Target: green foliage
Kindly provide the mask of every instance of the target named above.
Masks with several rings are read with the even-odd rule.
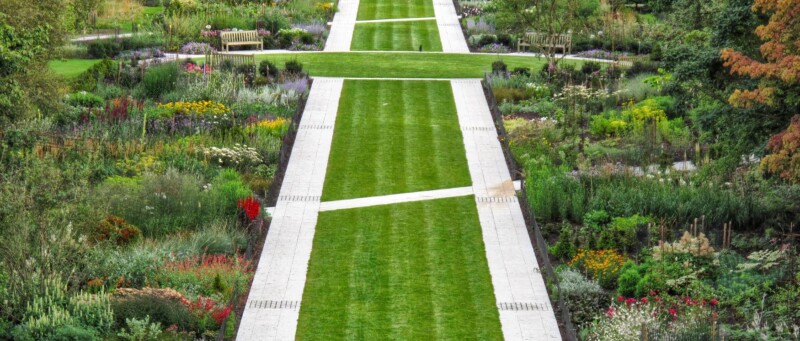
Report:
[[[570,311],[570,316],[574,324],[580,328],[591,322],[597,312],[606,308],[610,302],[608,294],[595,282],[588,279],[578,272],[568,268],[563,268],[558,270],[557,274],[559,278],[559,282],[561,297],[565,300]]]
[[[177,300],[162,297],[153,295],[131,295],[133,296],[111,300],[111,305],[114,312],[115,320],[118,326],[128,325],[126,320],[135,319],[139,321],[144,321],[149,318],[151,325],[156,323],[168,326],[177,325],[181,330],[192,331],[196,330],[196,322],[195,318],[183,303]]]
[[[573,258],[578,252],[574,238],[574,229],[568,223],[563,225],[559,233],[559,238],[555,245],[549,248],[548,249],[549,254],[558,259],[562,259],[564,260]]]
[[[148,68],[142,80],[142,84],[145,97],[152,99],[157,99],[161,96],[175,89],[179,74],[179,71],[175,64],[171,63],[166,63]]]
[[[497,60],[493,62],[492,63],[491,67],[492,69],[492,73],[497,74],[503,73],[507,72],[508,68],[508,67],[505,62],[501,60]]]
[[[172,169],[162,175],[146,174],[140,178],[135,179],[120,177],[109,178],[99,187],[97,192],[98,204],[107,205],[111,213],[121,217],[140,228],[145,236],[157,236],[185,229],[195,229],[217,217],[235,218],[237,200],[250,195],[250,190],[235,170],[229,169],[222,170],[203,191],[203,185],[198,177]]]
[[[93,65],[74,79],[72,86],[76,91],[84,91],[89,92],[93,91],[97,88],[99,83],[112,79],[116,75],[117,69],[117,63],[109,59],[105,59],[102,61]]]
[[[22,323],[15,327],[13,333],[15,339],[58,339],[64,336],[71,335],[79,339],[84,339],[89,336],[110,331],[113,323],[114,317],[108,297],[104,292],[98,294],[78,293],[69,293],[65,284],[58,277],[51,277],[43,281],[44,286],[28,305]]]
[[[144,319],[130,318],[125,319],[127,328],[118,333],[117,336],[125,340],[134,341],[142,341],[159,339],[158,338],[162,333],[161,323],[156,322],[150,323],[150,316],[146,316]]]
[[[87,52],[91,58],[99,59],[108,58],[114,58],[122,51],[122,47],[119,43],[114,40],[108,39],[100,39],[88,44],[87,48]]]
[[[279,71],[276,65],[275,65],[268,60],[262,60],[259,65],[258,70],[259,74],[263,77],[268,78],[274,78],[278,77]]]
[[[526,171],[528,200],[536,217],[544,222],[554,222],[568,220],[579,223],[583,221],[585,207],[585,188],[577,178],[568,175],[569,169],[563,166],[557,167],[547,163],[530,162],[525,167]]]
[[[303,71],[303,67],[302,63],[301,63],[296,60],[290,60],[285,63],[285,71],[287,74],[294,75],[298,75],[302,73]]]
[[[78,92],[70,95],[68,99],[67,98],[67,103],[73,106],[79,107],[90,108],[102,108],[105,103],[101,97],[89,92]]]

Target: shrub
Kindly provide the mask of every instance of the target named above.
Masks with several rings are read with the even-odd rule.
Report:
[[[609,297],[597,283],[589,280],[578,272],[567,268],[562,268],[558,272],[560,292],[570,311],[572,323],[581,328],[591,321],[598,311],[606,308],[610,302]]]
[[[110,39],[105,39],[101,40],[96,40],[87,46],[87,51],[89,55],[93,58],[97,59],[108,58],[112,58],[119,54],[122,50],[122,46],[114,40]]]
[[[563,226],[559,232],[559,237],[557,243],[552,247],[548,248],[549,253],[555,257],[559,259],[571,259],[577,254],[577,249],[575,245],[574,236],[574,229],[567,223],[563,225]]]
[[[531,68],[523,67],[517,67],[512,70],[512,75],[519,76],[530,77],[531,74],[530,69]]]
[[[111,304],[117,326],[127,325],[127,320],[131,319],[144,320],[149,317],[152,322],[167,326],[175,325],[182,330],[189,331],[197,331],[197,322],[187,307],[183,295],[172,289],[161,289],[145,288],[140,290],[123,288],[115,291]]]
[[[183,45],[180,49],[180,53],[184,54],[203,55],[211,53],[217,51],[211,45],[207,43],[194,42],[190,42]]]
[[[127,329],[121,329],[123,330],[116,335],[125,340],[136,341],[156,340],[162,334],[161,324],[156,322],[152,323],[150,321],[150,316],[147,316],[143,319],[131,318],[125,320]]]
[[[581,72],[586,75],[588,75],[601,70],[602,68],[601,63],[592,61],[588,61],[583,63],[581,67]]]
[[[101,241],[106,240],[110,241],[119,245],[126,245],[141,239],[141,230],[137,227],[128,223],[124,219],[111,215],[110,215],[100,222],[98,229],[98,234],[96,238]]]
[[[489,34],[485,34],[481,35],[477,43],[477,46],[480,47],[496,43],[498,41],[497,40],[496,36]]]
[[[82,91],[69,95],[67,102],[68,104],[73,106],[87,108],[102,108],[104,105],[104,99],[90,92]]]
[[[290,60],[285,63],[285,71],[287,74],[294,75],[298,75],[302,73],[303,71],[303,65],[299,62],[296,60]]]
[[[179,74],[178,68],[173,63],[168,63],[166,64],[160,65],[148,68],[142,80],[144,92],[147,98],[156,99],[162,95],[172,91],[175,89]]]
[[[493,88],[493,92],[497,103],[501,103],[508,102],[515,103],[523,100],[528,98],[528,94],[525,89],[511,88]]]
[[[96,247],[89,253],[85,275],[90,286],[101,287],[116,287],[120,286],[129,287],[141,287],[151,280],[160,265],[162,259],[169,251],[160,253],[143,246],[138,245],[126,248],[108,248]]]
[[[77,91],[85,91],[90,92],[95,90],[100,82],[112,80],[117,71],[117,63],[109,59],[105,59],[100,62],[95,64],[75,78],[72,85],[73,89]]]
[[[510,47],[512,46],[513,42],[512,37],[508,34],[498,34],[497,37],[497,43]]]
[[[507,66],[502,60],[498,60],[493,62],[491,66],[492,69],[492,73],[496,74],[503,73],[507,72]]]
[[[274,78],[278,77],[279,69],[272,63],[268,60],[264,60],[260,62],[258,69],[259,75],[266,78]]]

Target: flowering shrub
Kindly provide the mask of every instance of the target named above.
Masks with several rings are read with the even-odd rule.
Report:
[[[210,116],[218,116],[230,113],[230,109],[225,106],[224,104],[212,101],[198,101],[188,102],[181,101],[177,102],[172,102],[164,104],[159,104],[158,108],[163,109],[161,115],[169,117],[176,115]]]
[[[580,250],[576,256],[568,263],[569,266],[578,269],[582,271],[592,278],[598,281],[600,285],[606,288],[611,288],[615,285],[620,270],[624,263],[625,258],[615,250]]]
[[[221,295],[225,300],[229,299],[235,288],[243,288],[251,278],[250,262],[241,257],[230,257],[223,255],[207,255],[167,261],[156,277],[156,281],[160,286],[175,288],[190,296],[199,295],[209,296],[216,295]]]
[[[656,260],[660,260],[665,256],[677,254],[691,254],[691,256],[708,258],[716,256],[715,249],[711,246],[709,241],[703,233],[700,233],[697,237],[693,237],[688,231],[685,231],[681,239],[673,243],[666,242],[653,249],[653,258]]]
[[[696,324],[711,326],[711,320],[717,317],[713,309],[718,303],[717,299],[705,300],[696,300],[689,297],[659,297],[655,292],[651,292],[649,296],[640,298],[627,298],[623,296],[617,297],[616,302],[603,314],[596,316],[590,328],[589,340],[640,340],[643,324],[649,330],[662,331],[666,330],[671,334],[678,334],[696,328]]]
[[[186,72],[197,73],[202,73],[209,74],[213,71],[212,70],[210,66],[211,65],[205,64],[202,66],[190,62],[185,64],[184,69]]]
[[[251,196],[246,198],[245,198],[238,201],[237,206],[240,210],[242,210],[247,217],[251,220],[255,220],[258,216],[261,210],[260,203]]]
[[[185,54],[190,54],[199,55],[211,53],[217,51],[211,45],[207,43],[197,42],[190,42],[183,45],[180,49],[180,53]]]
[[[233,308],[229,305],[223,305],[215,301],[209,297],[202,296],[198,296],[194,301],[183,300],[190,312],[198,319],[198,323],[201,330],[213,330],[218,328],[227,319]]]
[[[207,148],[203,148],[202,152],[204,156],[214,163],[221,167],[229,167],[242,168],[257,165],[264,161],[255,148],[249,147],[246,145],[235,144],[233,148],[222,147],[224,148],[213,147]]]

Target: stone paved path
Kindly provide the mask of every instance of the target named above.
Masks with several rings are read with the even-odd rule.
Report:
[[[332,140],[334,127],[343,80],[330,78],[314,81],[311,89],[273,215],[271,224],[250,291],[236,340],[293,340],[295,333],[315,228],[320,207],[320,201]]]
[[[535,255],[515,190],[480,81],[476,80],[451,80],[458,117],[461,127],[480,220],[482,227],[487,259],[498,305],[503,333],[506,340],[537,340],[560,339],[560,332]],[[519,306],[535,308],[516,310]]]
[[[452,0],[433,0],[434,10],[441,42],[442,46],[442,52],[449,53],[469,53],[469,49],[464,37],[456,10]]]
[[[548,340],[561,339],[558,326],[527,230],[515,189],[479,79],[450,80],[473,185],[468,187],[344,200],[320,203],[343,78],[315,78],[277,205],[273,211],[273,219],[238,332],[237,340],[294,340],[317,217],[320,211],[371,206],[474,194],[503,333],[505,340]],[[469,53],[452,0],[432,0],[444,53]],[[349,51],[358,8],[358,0],[341,0],[324,51]]]
[[[332,24],[324,49],[325,52],[339,52],[350,51],[353,34],[357,17],[359,0],[339,0],[337,5],[338,11],[335,15]]]

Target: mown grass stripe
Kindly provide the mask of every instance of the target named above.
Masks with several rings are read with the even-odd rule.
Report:
[[[424,51],[443,51],[439,37],[438,28],[435,21],[409,21],[407,22],[394,22],[362,23],[355,26],[353,40],[351,44],[351,50],[356,51],[417,51],[421,45]]]

